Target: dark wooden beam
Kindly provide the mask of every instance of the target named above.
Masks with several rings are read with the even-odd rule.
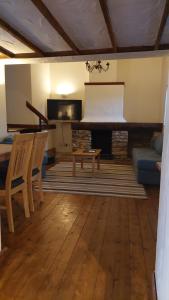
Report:
[[[33,52],[34,53],[19,53],[15,54],[15,58],[16,58],[20,59],[18,58],[22,59],[23,57],[23,59],[30,58],[38,58],[43,57],[37,53]],[[45,56],[45,55],[46,54],[42,55]]]
[[[118,47],[118,53],[123,53],[138,52],[143,52],[152,51],[154,50],[154,46],[131,46],[129,47]]]
[[[31,0],[33,3],[41,13],[47,20],[50,24],[60,35],[70,47],[71,48],[78,54],[79,53],[79,49],[77,47],[71,39],[67,34],[59,23],[56,19],[51,13],[49,10],[41,0]]]
[[[154,50],[158,50],[160,45],[161,38],[166,24],[169,13],[169,0],[166,0],[165,6],[162,17],[159,28],[157,36],[155,43]]]
[[[55,51],[57,52],[52,53],[54,52],[45,52],[45,56],[48,57],[53,57],[53,54],[57,54],[54,56],[58,57],[63,56],[72,56],[79,55],[79,52],[78,54],[73,51]]]
[[[0,48],[0,52],[11,58],[14,58],[15,56],[15,54],[14,53],[10,51],[5,48],[4,49],[1,45]]]
[[[84,85],[125,85],[125,82],[85,82]]]
[[[0,27],[2,28],[18,40],[22,43],[24,44],[31,49],[39,54],[39,56],[43,56],[43,53],[41,49],[40,49],[36,46],[30,41],[27,39],[21,34],[12,27],[10,25],[0,18]]]
[[[115,35],[112,28],[111,20],[107,4],[107,1],[105,0],[99,0],[102,11],[105,21],[109,35],[114,51],[115,52],[117,52],[117,44],[116,40]]]
[[[169,44],[162,44],[160,45],[159,46],[159,50],[169,50]]]
[[[161,123],[146,123],[126,122],[105,122],[107,123],[99,122],[85,122],[81,121],[79,122],[72,122],[71,125],[72,129],[75,130],[89,130],[102,129],[106,130],[125,131],[135,131],[140,130],[143,132],[149,131],[152,132],[156,131],[161,132],[163,128],[163,124]]]
[[[101,49],[92,49],[80,50],[80,54],[79,52],[78,54],[73,51],[63,51],[49,52],[45,52],[44,55],[46,57],[56,57],[75,56],[79,56],[84,55],[82,56],[89,55],[110,54],[114,54],[114,50],[111,48],[105,48]],[[132,46],[130,47],[118,47],[117,52],[117,54],[124,53],[146,52],[149,52],[154,50],[154,46]],[[18,53],[20,54],[15,54],[15,58],[36,58],[40,57],[38,54],[34,53]],[[163,44],[159,46],[159,50],[169,50],[169,44]]]

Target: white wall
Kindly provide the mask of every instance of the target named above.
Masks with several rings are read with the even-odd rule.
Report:
[[[5,70],[4,66],[0,66],[0,138],[2,138],[6,136],[7,134],[7,125],[6,108],[6,104],[5,87]]]
[[[85,86],[86,97],[85,102],[85,108],[84,117],[82,121],[89,122],[124,122],[123,113],[124,88],[124,85],[107,85],[101,84],[99,85],[91,84]]]
[[[124,111],[124,115],[126,120],[130,122],[161,122],[163,118],[162,114],[163,110],[163,90],[164,86],[162,85],[163,73],[163,58],[146,58],[142,59],[137,59],[119,60],[118,62],[117,77],[118,81],[125,81],[125,90]]]
[[[160,198],[159,209],[158,224],[157,242],[156,259],[156,267],[155,269],[158,300],[169,300],[169,166],[168,168],[169,160],[169,90],[167,91],[166,104],[165,114],[164,127],[164,141],[163,145],[162,166],[161,175]]]

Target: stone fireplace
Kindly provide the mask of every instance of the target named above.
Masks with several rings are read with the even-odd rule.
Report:
[[[102,156],[103,158],[114,159],[119,159],[123,160],[127,159],[128,155],[128,132],[126,131],[122,131],[102,130],[72,130],[72,142],[73,150],[80,148],[88,149],[93,148],[101,148],[102,150]],[[93,143],[92,142],[92,138],[94,138]],[[101,143],[99,145],[99,141],[100,139]],[[96,140],[97,137],[97,142]]]
[[[110,130],[92,130],[91,133],[91,148],[96,149],[102,149],[101,156],[101,158],[108,159],[112,159],[112,131]]]

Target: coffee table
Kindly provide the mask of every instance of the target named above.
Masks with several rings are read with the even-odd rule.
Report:
[[[92,152],[90,151],[86,151],[82,149],[78,149],[72,152],[73,162],[73,176],[76,176],[76,166],[77,158],[80,159],[81,163],[81,168],[83,168],[83,160],[86,158],[91,158],[92,166],[92,175],[94,175],[95,166],[96,158],[97,160],[97,169],[100,169],[100,159],[101,149],[94,149],[96,150]]]

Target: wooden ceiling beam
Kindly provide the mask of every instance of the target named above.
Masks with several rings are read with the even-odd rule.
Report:
[[[169,13],[169,0],[166,0],[166,1],[162,17],[159,28],[157,36],[154,47],[154,50],[158,50],[160,45],[161,38],[164,31],[165,26],[166,24]]]
[[[112,48],[103,48],[101,49],[91,49],[81,50],[79,55],[73,51],[61,51],[49,52],[45,52],[44,55],[46,57],[57,57],[74,56],[78,56],[106,54],[114,54],[114,49]],[[122,47],[118,47],[117,49],[117,53],[124,53],[145,52],[152,51],[154,50],[154,46],[146,46],[142,45],[144,46],[140,46]],[[33,53],[21,53],[19,54],[15,54],[15,58],[34,58],[39,57],[37,54]],[[160,50],[169,50],[169,45],[167,44],[165,45],[160,45]]]
[[[114,51],[115,52],[117,52],[117,43],[114,32],[112,28],[111,20],[107,4],[107,1],[105,0],[99,0],[102,11],[104,18],[107,28],[109,35]]]
[[[39,56],[43,56],[43,53],[41,49],[40,49],[36,46],[30,41],[27,39],[21,34],[12,27],[10,25],[0,18],[0,27],[4,29],[4,30],[10,34],[15,38],[28,47],[39,54]]]
[[[72,50],[68,51],[61,51],[45,52],[44,55],[46,57],[52,57],[67,56],[71,56],[78,55]],[[39,58],[39,55],[36,53],[18,53],[20,54],[16,54],[15,57],[16,58]]]
[[[47,20],[51,26],[55,29],[56,32],[60,34],[60,35],[69,46],[72,50],[73,49],[76,54],[79,54],[80,52],[76,45],[74,43],[64,30],[57,20],[56,19],[51,13],[49,10],[41,0],[31,0],[32,2],[41,13]]]
[[[1,46],[0,47],[0,52],[11,58],[14,58],[15,56],[16,55],[12,52]]]

